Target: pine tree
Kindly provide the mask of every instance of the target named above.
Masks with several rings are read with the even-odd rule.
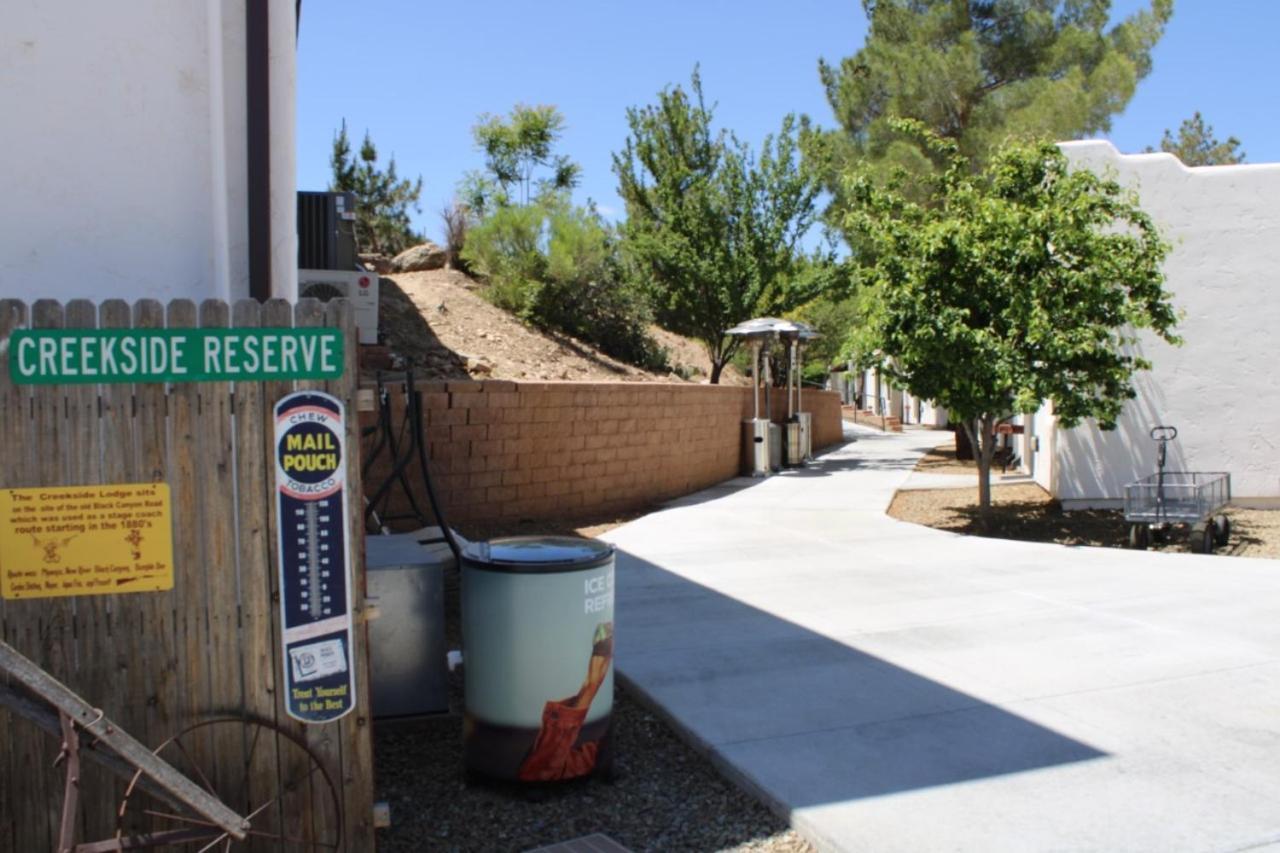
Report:
[[[1207,124],[1198,110],[1193,117],[1182,121],[1176,140],[1166,128],[1160,147],[1161,151],[1175,155],[1187,166],[1229,165],[1245,162],[1246,154],[1240,149],[1241,141],[1232,135],[1222,142],[1215,138],[1212,126]]]
[[[863,48],[835,64],[819,63],[820,76],[840,129],[808,136],[805,152],[822,164],[830,189],[838,190],[838,174],[853,162],[879,164],[882,175],[895,165],[921,176],[943,166],[918,140],[894,131],[893,118],[917,119],[934,134],[953,141],[976,169],[1009,136],[1063,140],[1108,130],[1112,117],[1126,107],[1138,84],[1151,70],[1151,53],[1172,13],[1172,0],[1151,0],[1151,5],[1109,28],[1110,0],[862,0],[871,27]]]
[[[359,251],[394,255],[424,239],[410,226],[409,207],[419,211],[418,203],[422,188],[422,177],[412,181],[398,177],[394,156],[390,158],[384,171],[377,166],[378,152],[368,132],[364,137],[358,156],[353,156],[344,120],[334,139],[331,156],[332,178],[330,190],[352,192],[356,196],[357,240]]]

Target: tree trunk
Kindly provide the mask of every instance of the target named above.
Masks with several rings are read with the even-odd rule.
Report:
[[[991,530],[991,495],[990,477],[992,461],[994,455],[996,438],[994,433],[996,418],[990,415],[985,415],[980,418],[965,422],[964,426],[975,452],[974,456],[978,467],[978,498],[980,522],[984,530]]]
[[[714,385],[718,385],[725,362],[713,359],[709,381],[710,384]]]

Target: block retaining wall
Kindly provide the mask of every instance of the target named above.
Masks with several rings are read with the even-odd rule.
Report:
[[[724,386],[633,383],[520,383],[496,380],[476,382],[421,382],[432,478],[451,522],[567,517],[623,512],[699,490],[739,474],[742,419],[751,413],[750,388]],[[841,441],[840,399],[836,392],[814,391],[803,393],[804,409],[813,413],[815,451]],[[388,469],[381,459],[365,476],[366,489],[377,488]],[[785,419],[785,393],[775,390],[772,403],[776,421]],[[393,417],[397,426],[403,414],[403,394],[393,394]],[[420,478],[409,472],[412,485],[421,495]],[[374,422],[374,414],[361,413],[365,426]],[[393,513],[406,509],[399,501],[390,507]]]

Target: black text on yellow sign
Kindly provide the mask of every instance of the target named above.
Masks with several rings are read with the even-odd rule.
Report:
[[[170,493],[165,483],[0,489],[0,598],[25,599],[130,593],[166,590],[173,588],[173,558]]]

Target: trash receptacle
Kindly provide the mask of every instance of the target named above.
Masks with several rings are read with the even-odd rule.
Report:
[[[612,755],[609,733],[613,698],[614,547],[606,542],[569,537],[515,537],[468,544],[462,551],[462,617],[465,697],[464,754],[467,771],[492,778],[534,782],[567,779],[610,770]]]

